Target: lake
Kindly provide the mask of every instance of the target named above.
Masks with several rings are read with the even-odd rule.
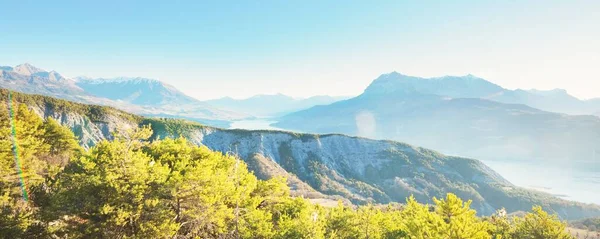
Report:
[[[277,122],[276,120],[266,119],[254,119],[250,120],[247,120],[233,121],[230,126],[229,129],[238,129],[259,130],[279,130],[290,131],[270,126],[270,124]]]
[[[493,169],[505,178],[517,186],[544,191],[555,195],[565,199],[588,203],[600,204],[600,173],[595,170],[589,170],[587,171],[567,165],[555,166],[541,162],[505,161],[482,161],[487,165]]]

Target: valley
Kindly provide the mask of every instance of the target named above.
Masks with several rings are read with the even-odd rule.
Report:
[[[593,116],[574,116],[543,111],[523,105],[529,103],[551,110],[548,105],[571,105],[563,108],[582,109],[573,104],[593,106],[596,101],[581,102],[561,91],[511,91],[472,75],[461,77],[443,77],[430,79],[407,76],[397,73],[384,74],[373,82],[362,94],[356,97],[315,97],[304,99],[296,99],[282,95],[263,95],[241,100],[226,98],[208,101],[199,101],[183,94],[173,87],[154,80],[139,77],[110,79],[78,78],[70,80],[53,71],[48,72],[28,64],[13,67],[3,67],[1,86],[30,93],[38,93],[85,103],[95,102],[113,106],[149,117],[180,118],[222,128],[235,129],[304,132],[322,134],[339,133],[376,139],[391,139],[435,149],[446,154],[479,159],[518,186],[542,191],[567,199],[590,203],[600,203],[600,196],[586,189],[600,186],[595,176],[600,170],[594,157],[594,148],[600,148],[600,119]],[[98,142],[103,136],[82,136],[89,143]],[[545,170],[535,170],[542,161],[545,165]],[[561,99],[559,95],[566,104],[552,104]],[[202,112],[203,116],[198,117],[194,112]],[[271,117],[255,117],[266,114]],[[510,105],[502,102],[520,103]]]
[[[588,153],[600,142],[600,119],[593,116],[573,116],[543,111],[520,104],[508,104],[487,100],[491,98],[507,100],[510,95],[531,94],[526,98],[509,98],[513,101],[535,98],[537,102],[556,100],[555,94],[566,94],[560,90],[548,93],[540,91],[510,91],[475,76],[434,78],[428,79],[407,76],[397,73],[385,74],[378,78],[360,95],[353,98],[315,97],[301,100],[281,95],[263,95],[242,100],[224,99],[201,102],[183,94],[173,87],[154,80],[142,78],[123,78],[107,79],[77,78],[71,81],[54,72],[50,73],[25,63],[14,68],[4,67],[1,85],[15,88],[14,80],[35,77],[15,89],[88,103],[97,101],[94,97],[117,107],[128,104],[139,108],[141,115],[149,117],[178,118],[246,133],[215,144],[204,139],[216,131],[186,131],[187,137],[197,144],[203,144],[222,152],[233,152],[233,147],[243,135],[259,134],[259,138],[250,137],[249,141],[264,142],[266,132],[292,131],[291,136],[303,132],[328,135],[337,133],[383,140],[390,139],[435,149],[446,154],[479,159],[515,185],[566,199],[589,203],[600,203],[600,196],[586,189],[600,186],[596,174],[600,171]],[[315,192],[341,197],[356,202],[374,200],[379,202],[400,201],[409,194],[390,195],[382,185],[391,183],[390,179],[376,182],[364,181],[364,169],[355,169],[355,165],[341,166],[326,166],[322,174],[335,178],[344,174],[346,166],[362,174],[352,181],[328,181],[311,173],[304,176],[292,165],[282,166],[279,158],[288,143],[277,142],[275,148],[265,152],[264,146],[252,146],[257,148],[239,148],[246,160],[259,156],[278,163],[284,172],[298,176],[296,184]],[[108,134],[124,124],[134,127],[140,123],[123,121],[97,129],[82,129],[86,117],[78,116],[78,120],[68,123],[78,133],[84,146],[90,146],[109,136]],[[369,197],[357,192],[353,181],[359,178],[363,183],[380,185],[367,190]],[[51,90],[62,84],[70,84],[77,94]],[[196,109],[211,117],[199,118],[194,117]],[[259,117],[248,115],[251,111],[272,117]],[[40,115],[48,115],[47,109],[36,108]],[[77,95],[87,96],[89,100],[78,100]],[[545,165],[544,170],[536,170],[542,161]],[[490,212],[488,204],[479,211]],[[341,157],[341,151],[327,157]],[[449,184],[435,190],[448,190]],[[227,108],[222,111],[211,104]],[[166,134],[165,130],[158,130],[156,134]],[[426,189],[423,199],[431,195]],[[245,113],[238,113],[231,110],[241,110]],[[351,158],[368,156],[346,156]],[[109,102],[121,102],[116,105]]]
[[[597,76],[600,51],[600,1],[187,1],[2,1],[0,21],[0,239],[160,238],[192,239],[600,239],[600,81]]]
[[[478,160],[444,155],[434,151],[394,141],[365,139],[336,134],[305,134],[271,130],[261,130],[221,129],[175,119],[145,118],[107,107],[84,105],[47,97],[14,93],[14,101],[26,104],[42,118],[50,117],[73,130],[84,147],[90,147],[105,139],[112,139],[111,132],[134,128],[141,125],[151,125],[154,132],[151,139],[161,139],[167,137],[184,137],[194,144],[204,145],[213,150],[241,157],[259,178],[266,179],[282,175],[289,178],[289,184],[295,194],[315,199],[339,200],[343,199],[356,204],[400,202],[412,194],[419,200],[430,201],[432,196],[440,197],[447,192],[453,192],[466,199],[473,200],[472,206],[483,215],[488,215],[501,207],[513,212],[529,210],[533,205],[544,205],[562,217],[575,219],[600,215],[600,207],[596,205],[576,203],[561,199],[550,194],[516,186]],[[1,95],[6,96],[7,90],[1,90]]]

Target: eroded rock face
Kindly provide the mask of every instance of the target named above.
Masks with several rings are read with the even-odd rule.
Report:
[[[56,110],[51,107],[35,105],[28,106],[41,117],[44,118],[53,118],[65,126],[69,127],[76,135],[79,139],[80,144],[86,148],[90,147],[105,139],[112,139],[112,132],[138,127],[136,123],[124,119],[113,115],[105,115],[101,119],[93,121],[87,116],[77,113],[60,110]]]
[[[442,155],[435,152],[392,141],[381,141],[338,135],[298,135],[284,132],[229,130],[224,130],[204,127],[198,130],[191,141],[205,145],[214,150],[238,155],[243,158],[248,158],[255,154],[260,154],[294,175],[317,190],[326,194],[341,195],[357,203],[374,202],[378,203],[401,202],[411,195],[423,201],[429,201],[432,196],[440,197],[449,192],[454,192],[465,198],[473,199],[475,207],[484,214],[493,213],[495,207],[486,201],[484,197],[476,192],[475,186],[488,187],[493,184],[511,187],[514,186],[477,160],[455,158]],[[464,170],[458,170],[454,167],[464,167]],[[465,161],[465,166],[459,164]]]

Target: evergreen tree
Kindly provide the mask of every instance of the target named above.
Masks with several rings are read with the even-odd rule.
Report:
[[[355,211],[350,208],[345,206],[339,201],[337,206],[329,209],[327,216],[326,224],[325,228],[326,232],[326,238],[359,238],[360,233],[359,220]]]
[[[515,218],[516,222],[515,228],[513,234],[514,238],[539,239],[562,239],[573,238],[566,230],[566,224],[559,221],[556,215],[550,215],[539,206],[534,206],[531,212],[527,213],[523,218]]]
[[[150,238],[164,238],[174,234],[177,228],[173,220],[174,215],[165,202],[160,192],[165,185],[170,170],[167,166],[155,161],[148,155],[141,150],[142,140],[150,136],[151,132],[147,127],[127,135],[130,137],[120,137],[111,142],[103,141],[79,158],[72,160],[59,177],[56,186],[57,193],[55,204],[62,205],[63,218],[66,225],[80,235],[107,238],[139,237]]]
[[[276,229],[275,238],[314,239],[320,239],[324,238],[325,228],[325,219],[323,216],[324,212],[322,207],[311,203],[309,201],[302,198],[290,198],[277,205],[274,210]]]
[[[433,238],[444,238],[444,231],[440,231],[439,229],[444,227],[445,223],[439,214],[430,212],[430,206],[428,205],[419,204],[413,196],[408,198],[405,206],[401,213],[402,220],[401,221],[402,227],[409,237],[410,238],[420,239]]]
[[[63,133],[55,135],[51,138],[47,137],[47,124],[37,115],[25,105],[11,102],[8,104],[1,104],[0,109],[0,234],[11,238],[28,237],[37,237],[45,234],[48,226],[41,216],[42,206],[48,206],[48,178],[60,171],[61,167],[56,167],[51,159],[64,155],[63,161],[67,161],[71,154],[63,148],[51,151],[55,142],[69,142],[70,151],[77,151],[81,149],[74,140],[72,132],[56,123],[52,125],[52,130]],[[7,107],[8,105],[12,106],[12,111]]]
[[[448,193],[445,199],[439,200],[435,198],[433,199],[436,205],[435,212],[440,216],[444,223],[435,225],[434,228],[436,230],[446,238],[453,239],[468,239],[489,238],[488,232],[491,226],[488,222],[483,221],[476,216],[476,211],[470,208],[471,201],[464,202],[454,194]]]

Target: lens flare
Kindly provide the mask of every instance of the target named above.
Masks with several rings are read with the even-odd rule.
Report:
[[[17,173],[20,179],[20,184],[23,198],[27,203],[28,199],[27,187],[25,183],[24,176],[22,168],[23,168],[21,162],[19,158],[18,149],[16,129],[16,123],[14,110],[13,105],[11,92],[9,90],[8,95],[9,114],[12,136],[12,141],[13,145],[12,149],[14,157]]]
[[[372,112],[366,111],[362,111],[355,115],[355,119],[358,136],[370,138],[376,138],[376,134],[377,122],[375,117]]]

